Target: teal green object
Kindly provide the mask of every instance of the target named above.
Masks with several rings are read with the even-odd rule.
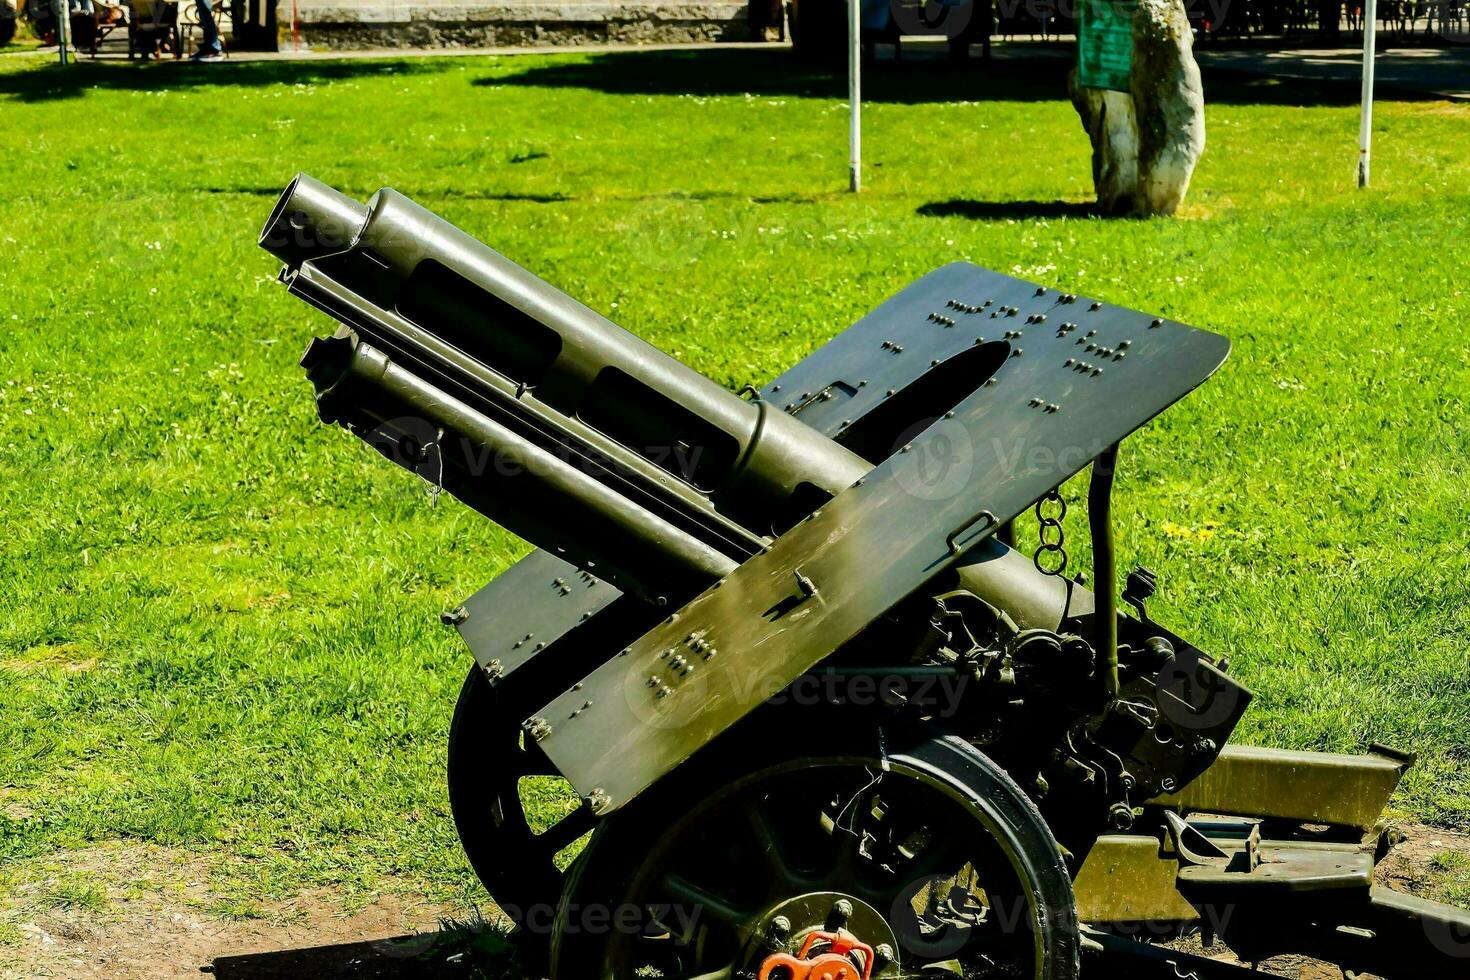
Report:
[[[1078,26],[1078,57],[1079,83],[1085,87],[1129,92],[1132,64],[1132,21],[1136,3],[1132,0],[1080,0]]]

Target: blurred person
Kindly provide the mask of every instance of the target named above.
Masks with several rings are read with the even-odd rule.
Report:
[[[202,32],[202,37],[199,50],[192,56],[191,61],[199,63],[215,63],[223,60],[223,49],[216,21],[211,6],[212,0],[196,0],[196,7],[199,24]]]

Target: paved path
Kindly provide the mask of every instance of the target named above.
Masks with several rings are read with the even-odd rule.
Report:
[[[1284,78],[1354,81],[1361,78],[1362,52],[1360,48],[1300,50],[1213,49],[1202,47],[1196,49],[1197,58],[1204,69],[1222,70]],[[1470,45],[1449,48],[1397,48],[1379,52],[1376,65],[1377,86],[1380,91],[1396,91],[1428,94],[1461,101],[1470,101]]]

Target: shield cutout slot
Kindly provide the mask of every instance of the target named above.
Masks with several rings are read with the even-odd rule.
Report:
[[[857,421],[837,439],[844,446],[876,465],[894,453],[996,376],[1010,356],[1011,345],[1004,341],[990,341],[967,348],[936,365],[888,397]]]

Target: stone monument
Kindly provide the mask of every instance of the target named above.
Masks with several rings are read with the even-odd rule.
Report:
[[[1205,146],[1203,93],[1199,70],[1192,51],[1192,32],[1182,0],[1082,0],[1078,16],[1079,58],[1068,80],[1072,99],[1092,143],[1093,178],[1100,207],[1109,214],[1170,215],[1176,212],[1187,191],[1193,170]]]

